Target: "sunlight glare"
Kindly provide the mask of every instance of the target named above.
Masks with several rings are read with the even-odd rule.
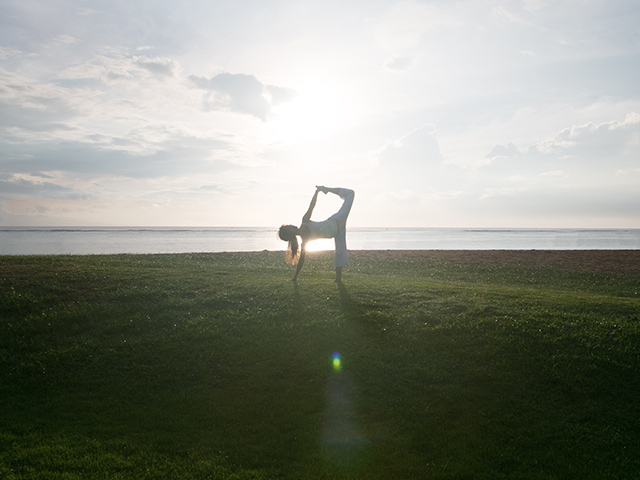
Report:
[[[346,103],[340,90],[328,84],[322,83],[308,83],[296,88],[298,95],[292,100],[274,108],[274,119],[271,123],[273,139],[280,142],[293,143],[318,138],[339,128],[345,124],[347,115]]]
[[[335,246],[333,239],[326,239],[322,238],[320,239],[316,239],[311,241],[307,243],[306,248],[307,251],[324,251],[333,250]]]

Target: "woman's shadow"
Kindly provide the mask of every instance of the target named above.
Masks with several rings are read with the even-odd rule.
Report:
[[[366,327],[373,327],[368,321],[366,313],[369,308],[365,305],[361,304],[350,295],[347,288],[343,282],[338,282],[337,285],[342,313],[347,321],[351,326]],[[298,319],[302,318],[304,309],[300,286],[295,281],[293,284],[293,311],[294,317]]]
[[[337,283],[342,311],[346,319],[353,325],[362,326],[366,325],[365,315],[366,311],[366,306],[364,306],[356,300],[353,299],[344,283],[340,282]]]

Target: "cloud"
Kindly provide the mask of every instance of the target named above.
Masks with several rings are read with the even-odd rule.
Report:
[[[637,143],[640,139],[640,114],[633,112],[627,115],[624,121],[612,121],[599,124],[590,123],[574,126],[563,130],[553,139],[534,146],[532,149],[542,154],[565,158],[572,157],[584,160],[594,159],[602,162],[614,159],[631,150],[635,156],[640,153],[640,147]]]
[[[211,191],[219,192],[224,191],[224,188],[219,185],[203,185],[199,187],[200,190]]]
[[[464,22],[459,14],[445,2],[433,3],[425,3],[413,0],[392,2],[389,6],[377,20],[377,36],[382,46],[386,49],[394,51],[404,51],[415,49],[427,34],[441,33],[446,28],[457,28]]]
[[[16,175],[10,175],[0,178],[0,200],[5,200],[10,197],[23,196],[45,198],[85,199],[87,196],[79,193],[70,188],[65,187],[51,182],[41,182],[26,179]]]
[[[411,70],[415,64],[415,58],[410,56],[395,56],[387,60],[385,64],[385,69],[389,71],[396,72],[405,72]]]
[[[176,62],[170,59],[158,59],[136,58],[134,60],[134,64],[148,71],[158,78],[167,77],[174,77],[177,66]]]
[[[133,83],[138,82],[142,84],[149,73],[158,79],[171,78],[176,76],[180,66],[177,61],[171,58],[165,57],[150,58],[146,56],[133,55],[126,49],[119,49],[111,48],[94,55],[82,62],[78,62],[68,66],[57,73],[57,78],[63,81],[76,81],[75,85],[79,85],[78,80],[91,80],[103,83],[102,88],[124,82]]]
[[[434,202],[446,203],[449,199],[464,197],[467,193],[460,184],[458,167],[446,164],[438,143],[436,126],[432,124],[424,124],[396,140],[391,140],[375,154],[379,162],[379,178],[384,179],[389,189],[388,195],[396,200],[402,199],[409,204],[404,207],[413,212],[414,218],[423,210],[430,207]]]
[[[56,178],[52,176],[44,173],[42,172],[32,172],[30,175],[30,176],[35,177],[49,179]]]
[[[565,172],[562,170],[552,170],[554,171],[549,171],[543,172],[539,174],[540,176],[557,177],[564,175]]]
[[[522,154],[513,143],[510,143],[506,146],[500,145],[496,145],[489,154],[486,155],[486,158],[492,161],[498,159],[507,159],[516,157]]]
[[[254,116],[263,121],[270,120],[272,107],[289,100],[295,96],[295,92],[291,89],[270,85],[266,85],[259,81],[254,75],[225,73],[221,73],[208,79],[203,77],[193,75],[188,78],[199,88],[208,91],[204,99],[204,106],[206,110],[213,110],[220,109]]]
[[[221,150],[227,147],[223,142],[183,138],[181,142],[177,139],[157,146],[157,150],[153,153],[138,155],[113,147],[114,139],[104,138],[109,141],[104,145],[81,142],[65,142],[47,143],[40,145],[6,145],[2,146],[5,157],[0,166],[0,173],[8,173],[49,172],[54,171],[93,176],[117,176],[133,178],[156,178],[168,176],[178,176],[200,174],[209,174],[223,171],[233,167],[230,161],[215,155],[216,149]]]
[[[272,106],[276,106],[290,101],[294,99],[297,95],[296,91],[290,88],[274,86],[270,85],[266,85],[265,89],[266,91],[267,98]]]
[[[84,16],[97,15],[104,14],[104,12],[102,11],[92,9],[88,8],[82,8],[75,13],[80,16]]]
[[[440,163],[443,159],[436,136],[437,131],[435,125],[431,124],[424,124],[398,139],[393,141],[389,141],[379,152],[379,157],[391,168],[399,166],[409,167],[411,166],[415,167],[429,164]]]
[[[63,45],[70,45],[81,42],[80,41],[80,40],[70,35],[65,34],[61,34],[56,36],[53,40],[54,44]]]
[[[512,142],[505,145],[496,145],[486,157],[491,162],[476,169],[466,184],[469,189],[473,189],[477,203],[469,203],[468,208],[479,215],[491,212],[497,217],[512,218],[517,215],[557,225],[557,218],[564,217],[578,223],[591,220],[601,222],[607,221],[607,211],[610,219],[629,217],[635,209],[640,208],[640,185],[634,176],[620,176],[619,171],[630,172],[637,168],[637,162],[640,157],[640,115],[632,112],[622,121],[577,124],[562,130],[552,138],[536,143],[525,148],[518,148]]]
[[[494,197],[513,197],[522,192],[526,191],[526,189],[522,187],[507,187],[498,189],[494,188],[487,188],[478,199],[483,200]]]
[[[0,117],[0,140],[9,140],[13,142],[20,142],[32,137],[40,142],[46,137],[42,137],[44,132],[68,131],[74,129],[67,122],[78,115],[74,107],[71,92],[48,83],[37,83],[21,76],[0,69],[0,109],[2,113]]]
[[[618,170],[629,169],[636,165],[640,154],[640,114],[632,112],[622,121],[612,121],[600,123],[589,123],[577,125],[561,130],[555,137],[532,145],[521,150],[512,143],[505,145],[497,145],[485,156],[491,162],[480,169],[487,173],[500,174],[503,178],[519,174],[552,177],[558,177],[565,173],[575,178],[584,178],[589,177],[602,181]]]
[[[98,55],[91,61],[63,69],[55,80],[43,81],[0,70],[0,148],[4,154],[0,164],[0,172],[18,173],[59,171],[92,175],[116,175],[139,178],[216,172],[230,168],[256,151],[240,143],[232,129],[215,128],[221,117],[207,118],[208,122],[200,121],[207,115],[198,108],[198,101],[180,76],[179,63],[170,59],[132,56],[115,51],[110,56]],[[274,86],[265,86],[273,103],[286,101],[288,90]],[[149,74],[167,81],[156,82]]]

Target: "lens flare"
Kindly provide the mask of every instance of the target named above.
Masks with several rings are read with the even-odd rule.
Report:
[[[334,352],[332,358],[332,363],[333,367],[336,372],[340,371],[342,367],[340,354],[338,352]]]
[[[339,371],[342,365],[341,355],[337,352],[332,355],[332,366],[335,373],[328,375],[326,387],[327,396],[326,397],[324,417],[324,426],[321,439],[322,445],[322,454],[326,462],[326,466],[333,472],[332,478],[359,477],[358,473],[370,460],[370,449],[372,442],[367,433],[361,428],[352,399],[356,389],[353,379],[349,374],[348,368],[343,371]]]

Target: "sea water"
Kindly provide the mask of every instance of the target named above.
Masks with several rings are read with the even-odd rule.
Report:
[[[134,227],[0,227],[0,255],[83,254],[232,252],[247,251],[283,250],[287,244],[277,239],[275,228],[252,227],[227,228],[223,227],[164,228]],[[533,250],[640,249],[640,229],[475,229],[453,228],[349,228],[347,235],[348,248],[352,250],[468,250]],[[310,243],[310,248],[321,249],[333,249],[333,243],[330,239]]]

